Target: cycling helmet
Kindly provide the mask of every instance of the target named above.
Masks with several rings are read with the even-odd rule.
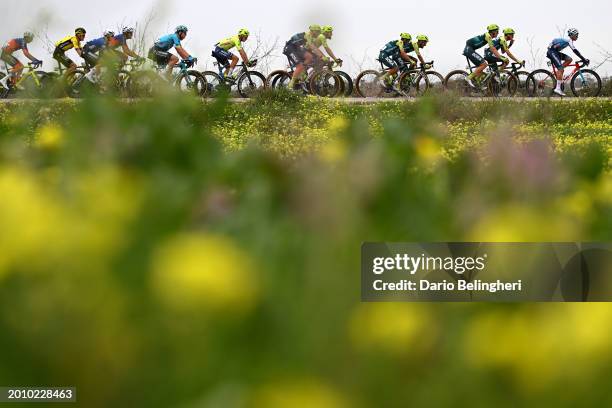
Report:
[[[511,28],[507,28],[503,30],[503,32],[506,36],[507,35],[515,34],[515,30]]]
[[[249,36],[250,34],[249,30],[245,28],[241,29],[240,29],[238,33],[239,36]]]
[[[570,28],[567,33],[569,37],[577,36],[579,35],[579,31],[578,30],[574,28]]]
[[[333,31],[333,27],[328,25],[326,25],[321,28],[321,29],[323,33],[332,33]]]
[[[496,24],[491,24],[487,26],[487,31],[491,32],[492,31],[497,31],[499,30],[499,26]]]
[[[84,28],[80,27],[75,30],[75,35],[82,34],[86,34],[86,30]]]
[[[26,32],[23,34],[23,38],[27,41],[25,42],[31,42],[33,40],[34,36],[34,34],[30,32]]]
[[[105,38],[114,37],[115,35],[116,34],[112,31],[108,30],[104,32],[103,35]]]
[[[422,35],[418,35],[417,38],[418,41],[422,41],[429,42],[428,36],[421,34]]]
[[[131,27],[123,27],[122,29],[122,33],[125,34],[133,34],[135,30]]]
[[[321,26],[317,24],[312,24],[314,25],[310,25],[309,30],[312,31],[321,31]]]
[[[186,33],[188,32],[188,28],[184,25],[180,25],[175,28],[175,33],[183,32]]]
[[[411,40],[412,38],[411,34],[407,33],[401,33],[400,36],[401,39],[404,40]]]

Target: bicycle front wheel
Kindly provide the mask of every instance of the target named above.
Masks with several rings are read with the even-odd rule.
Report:
[[[446,90],[457,94],[460,96],[469,96],[470,92],[470,87],[466,80],[468,73],[462,70],[451,71],[444,79],[444,83]]]
[[[349,74],[343,71],[336,70],[335,73],[340,77],[341,81],[341,94],[340,96],[350,97],[353,93],[354,86],[353,81]]]
[[[324,71],[319,71],[312,74],[309,81],[309,85],[311,92],[315,95],[323,97],[334,97],[339,94],[341,87],[341,81],[342,81],[338,75],[332,71],[322,70]]]
[[[240,95],[244,98],[249,98],[253,96],[258,92],[266,88],[266,77],[262,74],[256,71],[248,71],[240,76],[237,83],[238,90]]]
[[[426,81],[426,94],[431,95],[439,95],[445,91],[444,81],[444,77],[439,73],[435,71],[426,71],[422,79],[420,79],[418,84],[419,90]]]
[[[527,77],[526,84],[526,88],[528,96],[533,97],[550,97],[552,93],[556,86],[557,81],[553,74],[549,70],[539,69],[534,71]]]
[[[426,93],[429,87],[428,77],[421,72],[404,72],[400,77],[398,81],[399,88],[403,96],[408,97],[414,97],[421,96]]]
[[[602,82],[600,76],[595,71],[587,69],[582,69],[573,75],[570,85],[573,94],[577,97],[598,97],[602,88]]]
[[[375,70],[367,70],[360,73],[357,77],[355,81],[356,88],[358,95],[365,98],[380,97],[382,94],[384,89],[382,85],[379,72]]]

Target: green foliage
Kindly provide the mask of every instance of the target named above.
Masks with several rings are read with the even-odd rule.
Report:
[[[612,366],[609,345],[612,338],[612,308],[606,305],[530,305],[520,306],[365,304],[359,302],[360,244],[364,241],[545,241],[610,240],[612,213],[610,165],[612,101],[599,100],[572,102],[468,101],[445,99],[371,105],[353,105],[283,94],[264,94],[242,105],[177,97],[131,103],[105,99],[0,105],[0,350],[0,384],[77,385],[81,406],[293,406],[316,407],[416,405],[455,406],[459,397],[478,406],[540,406],[543,401],[559,406],[606,406],[612,402],[609,395],[591,390],[605,388]]]

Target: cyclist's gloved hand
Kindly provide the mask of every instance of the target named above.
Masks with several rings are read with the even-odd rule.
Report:
[[[525,67],[526,66],[526,62],[524,59],[521,63],[522,67]]]
[[[432,65],[427,63],[422,66],[426,69],[431,69],[432,67]]]
[[[338,58],[335,61],[335,62],[338,66],[342,66],[343,62],[343,60]]]
[[[590,60],[586,59],[583,59],[582,61],[587,67],[590,63]]]
[[[501,59],[504,63],[510,62],[508,61],[510,60],[506,57],[502,56]]]
[[[330,61],[330,58],[326,56],[323,56],[322,61],[327,63],[328,62]]]

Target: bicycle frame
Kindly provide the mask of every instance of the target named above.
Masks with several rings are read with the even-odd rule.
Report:
[[[17,82],[15,82],[14,86],[17,86],[23,83],[24,80],[31,76],[39,88],[41,85],[40,81],[33,67],[32,63],[28,63],[24,68],[24,73],[22,74]],[[5,69],[7,73],[7,75],[11,75],[10,70],[7,64],[5,62]]]
[[[569,65],[564,68],[568,68],[573,67],[573,69],[569,74],[565,75],[565,69],[564,71],[564,75],[562,81],[562,82],[566,82],[570,79],[578,72],[582,81],[586,81],[583,75],[582,76],[582,71],[581,69],[585,66],[580,64],[580,62],[576,62],[574,63]],[[552,66],[553,74],[556,79],[557,77],[557,73],[560,71],[554,66],[556,65],[552,64],[549,60],[548,64]]]

